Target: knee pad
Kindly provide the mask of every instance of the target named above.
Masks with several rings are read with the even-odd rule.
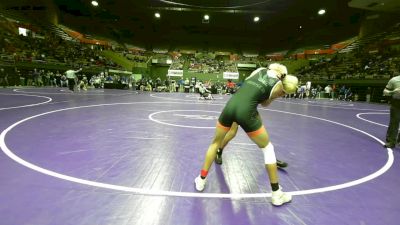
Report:
[[[260,149],[263,151],[265,164],[275,164],[277,162],[276,159],[275,153],[274,151],[274,147],[270,141],[267,146]]]

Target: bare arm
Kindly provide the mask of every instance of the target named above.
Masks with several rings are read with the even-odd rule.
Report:
[[[74,71],[74,73],[78,73],[78,72],[82,71],[82,68],[81,68],[76,71]]]
[[[281,82],[278,82],[274,87],[271,93],[269,98],[262,102],[261,104],[263,107],[267,107],[274,99],[284,96],[285,94],[283,90],[283,86]]]
[[[386,88],[384,89],[383,94],[385,96],[391,96],[396,93],[400,93],[400,87],[393,90],[390,90]]]

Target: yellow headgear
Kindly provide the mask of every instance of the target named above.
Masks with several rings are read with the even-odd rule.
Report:
[[[286,75],[282,80],[283,88],[284,92],[288,94],[292,94],[296,92],[298,87],[298,78],[292,75]]]

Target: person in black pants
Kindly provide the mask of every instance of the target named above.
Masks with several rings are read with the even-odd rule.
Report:
[[[67,70],[65,73],[66,77],[68,81],[68,84],[69,90],[73,92],[74,90],[75,85],[77,81],[77,78],[76,73],[80,72],[81,70],[82,72],[82,68],[79,68],[81,69],[75,71],[73,70]]]
[[[389,125],[388,127],[386,137],[386,143],[383,147],[389,148],[393,148],[396,146],[396,142],[399,143],[400,141],[399,125],[400,121],[400,75],[398,75],[390,79],[383,92],[384,97],[385,96],[391,96],[390,119]]]

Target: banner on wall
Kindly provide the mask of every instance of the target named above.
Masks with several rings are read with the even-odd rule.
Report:
[[[183,75],[183,70],[168,70],[168,72],[167,76],[182,77]]]
[[[223,72],[223,79],[239,79],[239,73],[237,72]]]
[[[137,81],[142,79],[142,74],[132,74],[131,77],[132,78],[136,80]]]
[[[239,63],[238,62],[237,67],[242,68],[255,68],[258,66],[255,64],[249,64],[243,63]]]
[[[132,75],[132,72],[119,70],[109,69],[108,72],[111,73],[124,74],[128,75]]]

